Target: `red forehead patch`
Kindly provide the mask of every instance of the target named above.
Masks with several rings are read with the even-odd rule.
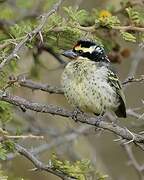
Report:
[[[73,49],[80,47],[80,43],[76,43],[78,44],[74,45]]]

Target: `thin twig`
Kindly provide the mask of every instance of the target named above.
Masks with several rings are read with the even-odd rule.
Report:
[[[41,136],[29,134],[27,135],[5,135],[3,136],[5,140],[6,139],[24,139],[22,140],[27,139],[32,139],[30,138],[35,139],[44,139],[44,136]]]
[[[49,16],[50,16],[56,12],[63,1],[64,0],[59,0],[48,13],[42,15],[41,18],[40,24],[32,31],[26,34],[22,40],[17,44],[11,54],[8,55],[0,64],[0,70],[8,63],[14,58],[17,58],[17,54],[18,54],[20,49],[29,41],[36,35],[40,32],[46,23]]]
[[[36,44],[36,46],[38,50],[37,55],[40,55],[42,51],[45,51],[49,53],[54,57],[55,57],[57,61],[61,64],[66,65],[67,63],[59,56],[61,55],[57,55],[59,54],[55,53],[53,49],[46,44],[44,43],[42,43],[39,45]]]
[[[144,170],[144,165],[140,165],[136,159],[133,153],[132,148],[131,146],[127,144],[123,144],[123,146],[128,156],[130,163],[129,161],[130,165],[132,165],[137,172],[139,176],[139,179],[142,180],[143,178],[143,174],[142,173]]]
[[[134,117],[139,120],[144,120],[144,117],[142,115],[144,114],[140,114],[134,111],[134,110],[130,108],[126,110],[127,115]],[[142,110],[142,107],[141,108]]]
[[[143,82],[144,80],[144,75],[140,75],[142,76],[139,78],[129,77],[121,84],[125,85],[132,82]]]
[[[133,31],[144,32],[144,27],[128,26],[113,26],[112,29],[118,30],[129,31]]]
[[[7,83],[2,89],[5,90],[15,84],[18,83],[18,85],[22,86],[23,87],[29,88],[33,90],[39,90],[44,91],[50,93],[59,94],[63,94],[63,92],[62,88],[54,86],[47,84],[36,82],[35,82],[31,80],[26,79],[26,78],[25,74],[21,74],[17,76],[12,76],[14,75],[9,76],[9,79]]]
[[[57,86],[53,86],[46,84],[44,84],[32,81],[33,80],[20,79],[22,80],[18,80],[19,85],[24,87],[31,88],[33,90],[39,90],[44,91],[49,93],[62,94],[63,94],[62,88],[56,87]]]
[[[112,29],[117,30],[129,31],[129,30],[133,31],[144,32],[144,27],[129,26],[113,26]],[[85,27],[83,26],[78,25],[77,28],[78,28],[83,31],[90,32],[95,32],[97,29],[98,28],[94,25]]]
[[[91,127],[87,125],[88,126],[84,125],[83,125],[76,129],[72,129],[74,130],[66,132],[63,134],[58,134],[56,138],[54,138],[51,142],[42,144],[37,147],[30,149],[28,150],[34,155],[38,155],[38,154],[43,152],[47,150],[48,151],[53,148],[55,148],[61,145],[72,142],[73,141],[79,137],[81,135],[87,132]],[[16,157],[16,154],[12,153],[9,153],[7,156],[7,160],[10,160]]]

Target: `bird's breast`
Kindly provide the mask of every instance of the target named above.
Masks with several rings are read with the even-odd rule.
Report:
[[[92,112],[99,114],[105,109],[115,103],[116,96],[115,92],[112,87],[108,84],[107,79],[108,70],[106,66],[100,66],[96,63],[91,61],[74,61],[76,62],[71,62],[66,66],[62,75],[62,79],[61,82],[63,89],[65,95],[68,100],[73,106],[77,106],[78,107],[82,110]]]

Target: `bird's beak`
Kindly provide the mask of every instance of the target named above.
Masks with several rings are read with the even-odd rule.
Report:
[[[72,51],[74,50],[68,50],[66,51],[65,51],[61,54],[64,55],[66,57],[67,57],[71,59],[76,59],[78,56],[78,54],[74,52]]]

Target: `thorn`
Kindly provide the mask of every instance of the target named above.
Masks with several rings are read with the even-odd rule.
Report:
[[[142,50],[144,47],[144,42],[143,42],[139,44],[139,46]]]
[[[135,136],[131,131],[126,128],[126,129],[128,132],[132,137],[132,139],[124,143],[124,145],[129,144],[133,142],[134,142],[135,138]]]
[[[16,47],[18,44],[18,43],[11,41],[10,42],[10,43],[15,45]]]
[[[2,97],[6,97],[7,95],[8,94],[4,91],[1,91],[0,89],[0,96]]]
[[[29,171],[37,171],[39,169],[37,168],[33,168],[29,169]]]
[[[26,109],[24,105],[21,105],[20,107],[23,112],[26,112]]]
[[[40,15],[38,18],[41,19],[39,18],[43,18],[43,15]]]
[[[51,167],[52,167],[52,161],[50,159],[48,162],[48,166]]]
[[[17,76],[18,81],[24,82],[26,79],[25,74],[21,74]]]
[[[143,112],[140,116],[139,114],[138,120],[142,120],[144,116],[144,114]]]
[[[142,132],[139,132],[139,134],[144,134],[144,131],[140,131]]]
[[[44,42],[43,38],[42,33],[40,30],[39,33],[40,39],[42,43]]]
[[[115,139],[112,141],[117,142],[122,140],[122,137]]]
[[[18,59],[20,59],[20,57],[16,54],[13,55],[13,56]]]
[[[28,38],[29,36],[29,41],[31,41],[33,37],[32,34],[33,33],[28,32],[30,33],[27,33]]]

